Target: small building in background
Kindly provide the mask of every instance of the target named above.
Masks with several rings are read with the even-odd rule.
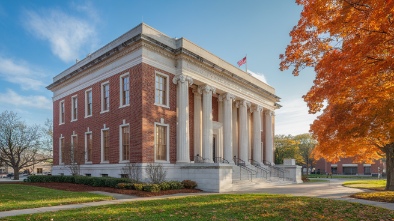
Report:
[[[322,158],[316,162],[315,171],[316,172],[320,171],[321,174],[331,173],[341,175],[357,175],[376,176],[380,173],[381,174],[386,174],[386,164],[384,160],[380,159],[381,160],[376,160],[372,163],[365,163],[353,162],[353,158],[342,158],[337,162],[329,162]]]

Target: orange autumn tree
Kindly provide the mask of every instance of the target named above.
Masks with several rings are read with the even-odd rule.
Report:
[[[335,161],[342,157],[354,157],[356,161],[368,161],[385,156],[387,165],[387,190],[394,190],[394,0],[296,0],[297,4],[304,6],[299,21],[290,33],[292,40],[281,57],[280,70],[292,69],[295,76],[306,67],[314,67],[316,74],[314,84],[308,93],[303,97],[309,108],[309,112],[313,114],[323,111],[311,125],[311,131],[318,142],[314,153],[317,158],[322,157]]]

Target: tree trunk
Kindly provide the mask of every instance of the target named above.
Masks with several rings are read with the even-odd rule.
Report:
[[[19,180],[19,168],[17,167],[13,167],[14,173],[14,180]]]
[[[386,190],[393,191],[394,191],[394,143],[393,143],[386,145],[386,147],[384,149],[386,153],[386,169],[387,179],[386,186]],[[384,172],[383,171],[383,168],[379,169],[381,170],[380,173]]]

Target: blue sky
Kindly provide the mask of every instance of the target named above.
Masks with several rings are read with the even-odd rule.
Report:
[[[283,107],[276,111],[276,134],[298,134],[307,132],[315,116],[308,114],[307,107],[301,98],[312,85],[315,73],[311,70],[306,70],[298,77],[291,76],[291,71],[280,72],[279,67],[279,54],[284,53],[285,47],[290,41],[289,33],[293,26],[297,24],[302,8],[296,5],[294,1],[279,1],[257,0],[240,1],[236,0],[169,0],[165,1],[155,0],[136,1],[132,0],[111,1],[107,0],[91,1],[62,1],[58,0],[28,1],[14,0],[16,1],[0,1],[0,112],[7,110],[15,111],[29,124],[43,124],[47,118],[52,118],[52,93],[44,88],[52,82],[52,78],[75,63],[75,59],[81,59],[139,24],[143,22],[171,37],[184,37],[234,65],[247,54],[248,58],[248,70],[265,78],[268,84],[274,87]]]

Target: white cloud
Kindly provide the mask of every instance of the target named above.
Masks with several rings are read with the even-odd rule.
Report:
[[[25,96],[17,94],[16,92],[10,89],[9,89],[4,93],[0,93],[0,102],[2,105],[8,105],[20,108],[21,107],[27,107],[31,108],[44,109],[51,110],[52,108],[52,101],[46,97],[44,96]]]
[[[275,111],[276,116],[275,119],[275,134],[290,134],[295,135],[309,132],[310,124],[312,124],[318,114],[316,115],[308,114],[308,108],[306,104],[301,97],[293,100],[286,101],[284,100],[280,102],[283,107],[280,109]]]
[[[22,89],[27,90],[31,89],[38,90],[44,87],[46,85],[42,81],[35,79],[44,76],[40,71],[23,61],[15,61],[11,59],[7,58],[0,57],[0,77],[5,79],[6,81],[20,85]]]
[[[256,73],[249,70],[247,70],[248,73],[252,75],[252,76],[265,83],[268,84],[266,79],[264,75],[265,74],[260,73]]]
[[[89,22],[86,20],[68,15],[59,10],[48,10],[41,14],[31,11],[26,11],[26,25],[29,30],[33,32],[33,34],[42,39],[49,41],[52,53],[59,57],[62,61],[67,62],[75,61],[83,48],[95,42],[94,37],[96,33],[94,22]]]

